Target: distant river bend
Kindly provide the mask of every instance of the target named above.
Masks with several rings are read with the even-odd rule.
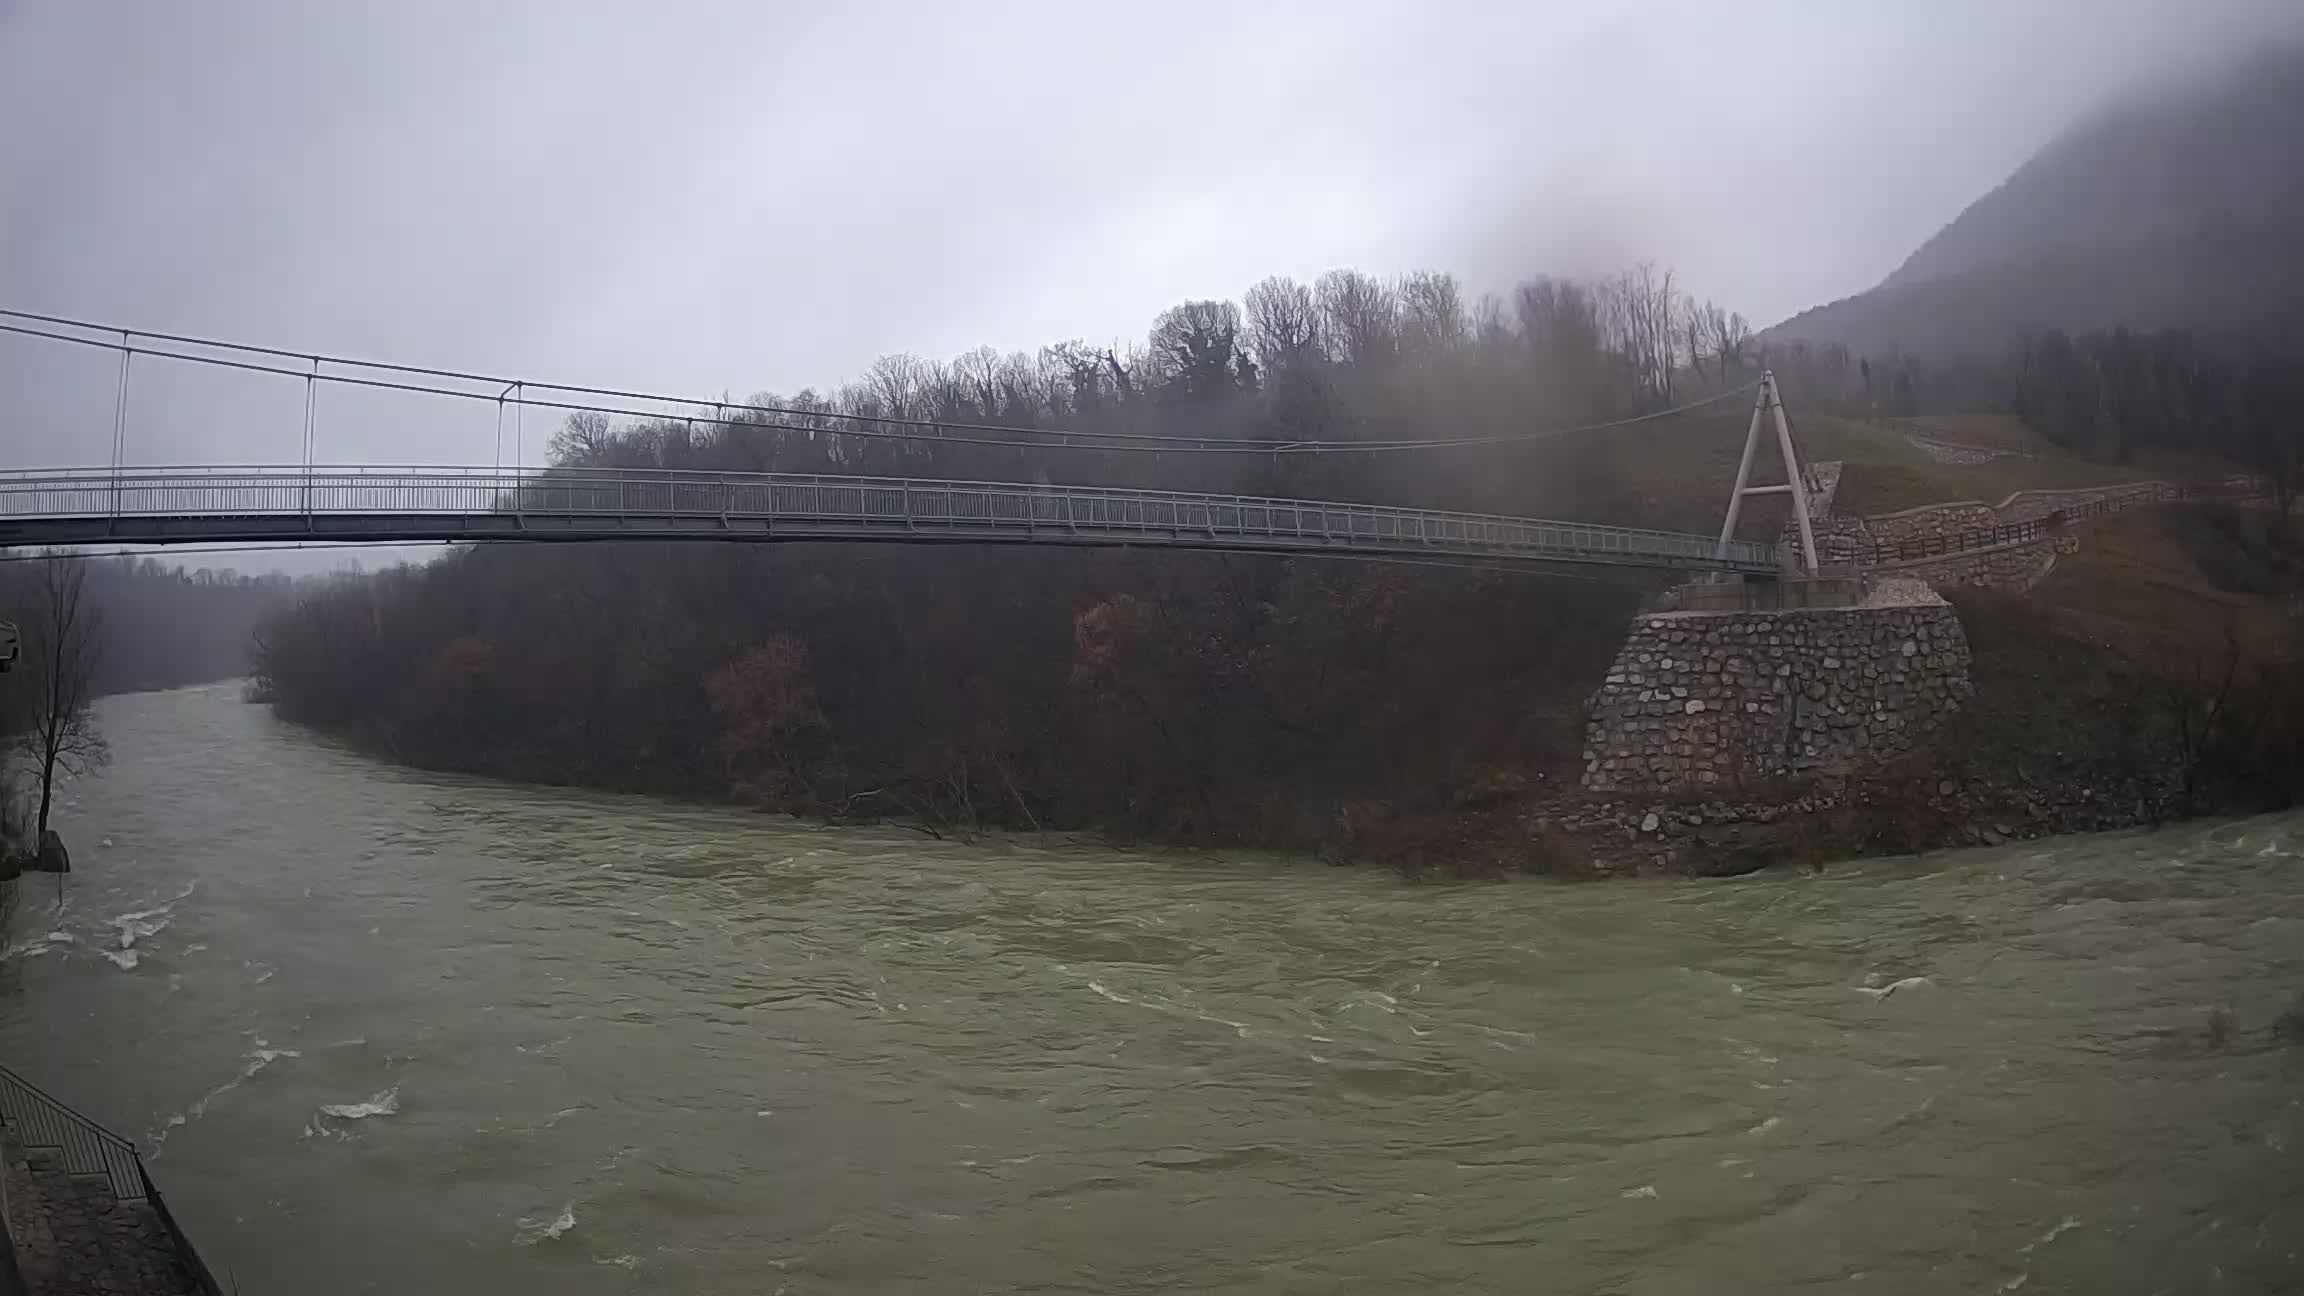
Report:
[[[0,967],[0,1057],[154,1149],[153,1171],[214,1264],[249,1292],[1441,1291],[2296,1292],[2304,1283],[2304,1052],[2268,1029],[2304,988],[2304,819],[2268,819],[1720,882],[1408,887],[1383,874],[1253,857],[1154,855],[1033,838],[947,844],[900,832],[824,831],[742,812],[408,772],[352,755],[214,687],[103,702],[116,764],[70,789],[63,817],[78,867],[60,918],[47,879],[27,879]]]

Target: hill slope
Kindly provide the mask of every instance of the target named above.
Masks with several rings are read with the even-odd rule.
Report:
[[[2292,49],[2251,62],[2217,84],[2139,98],[2088,120],[2054,141],[1933,237],[1873,291],[1801,313],[1769,331],[1776,339],[1842,343],[1861,353],[1905,352],[1931,356],[1999,352],[2018,334],[2051,326],[2077,332],[2119,324],[2218,331],[2293,326],[2304,316],[2304,91],[2304,50]]]

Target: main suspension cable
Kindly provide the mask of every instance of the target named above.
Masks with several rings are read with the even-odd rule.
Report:
[[[0,332],[181,362],[351,386],[513,405],[516,423],[526,407],[647,419],[680,419],[723,428],[756,427],[821,435],[1024,449],[1151,453],[1290,454],[1390,453],[1506,445],[1613,430],[1674,417],[1750,393],[1757,382],[1661,410],[1573,427],[1459,437],[1373,441],[1339,440],[1276,440],[924,420],[807,409],[762,403],[713,401],[618,389],[507,378],[462,371],[335,356],[179,334],[148,332],[0,307],[0,316],[53,327],[0,323]],[[493,385],[495,394],[426,382],[319,371],[325,365],[426,379]],[[150,346],[153,341],[304,363],[297,367]],[[686,411],[681,413],[530,395],[533,391],[649,404]],[[121,339],[56,332],[55,327],[107,333]]]

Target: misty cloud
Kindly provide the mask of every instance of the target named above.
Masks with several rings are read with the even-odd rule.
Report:
[[[2289,4],[1990,3],[1871,6],[1762,5],[1170,6],[1154,14],[1053,6],[847,14],[731,3],[620,11],[552,5],[81,4],[47,0],[0,13],[0,303],[59,314],[418,362],[679,391],[797,390],[853,377],[878,354],[1137,338],[1160,309],[1190,297],[1236,297],[1263,275],[1441,267],[1492,290],[1536,271],[1590,272],[1644,257],[1675,267],[1686,285],[1764,322],[1867,286],[2047,138],[2123,84],[2202,66],[2300,24]],[[132,459],[292,458],[300,438],[276,388],[155,375],[136,389]],[[0,449],[12,464],[102,460],[110,435],[104,362],[3,339],[0,374],[43,417]],[[487,462],[491,419],[348,399],[329,412],[324,458]]]

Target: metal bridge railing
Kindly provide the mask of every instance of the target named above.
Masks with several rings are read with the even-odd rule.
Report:
[[[517,471],[451,467],[305,468],[261,466],[30,470],[0,473],[0,524],[48,519],[88,519],[379,516],[440,517],[494,515],[636,523],[667,519],[739,521],[795,531],[909,531],[961,536],[1022,532],[1162,538],[1199,537],[1276,550],[1340,544],[1406,552],[1425,549],[1506,557],[1774,571],[1779,559],[1774,545],[1738,540],[1722,559],[1713,538],[1685,533],[1391,506],[1118,488],[762,473],[572,469]]]
[[[13,1138],[23,1149],[55,1152],[63,1170],[75,1174],[103,1174],[114,1197],[120,1200],[143,1200],[149,1187],[133,1144],[55,1099],[6,1068],[0,1066],[0,1119],[4,1119]]]
[[[2076,522],[2158,503],[2234,502],[2252,496],[2255,487],[2245,482],[2194,484],[2151,482],[2105,492],[2021,521],[1918,536],[1895,541],[1864,541],[1841,537],[1826,547],[1829,560],[1851,562],[1868,569],[1953,557],[2002,546],[2036,541]]]
[[[60,1170],[73,1175],[102,1175],[115,1202],[146,1202],[164,1227],[191,1284],[190,1290],[204,1296],[221,1296],[221,1288],[174,1217],[157,1186],[151,1180],[133,1144],[55,1098],[7,1068],[0,1065],[0,1122],[4,1120],[10,1140],[21,1150],[54,1153]]]

